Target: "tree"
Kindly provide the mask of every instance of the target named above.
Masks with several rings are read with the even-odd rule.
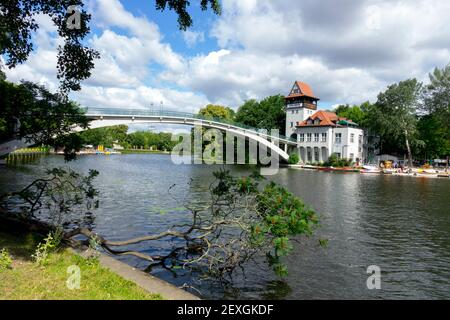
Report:
[[[365,113],[360,106],[356,105],[355,105],[351,107],[347,104],[348,105],[339,105],[334,111],[339,117],[343,117],[351,120],[356,123],[361,127],[364,127],[366,123],[366,115]]]
[[[433,74],[429,74],[430,82],[425,88],[422,109],[427,114],[420,120],[420,128],[421,134],[426,143],[426,153],[430,155],[439,156],[448,156],[450,152],[448,147],[450,143],[450,64],[442,69],[435,68]]]
[[[163,132],[157,133],[141,131],[137,131],[127,135],[126,140],[126,145],[135,148],[142,148],[147,149],[151,147],[155,147],[159,150],[171,151],[176,144],[176,142],[172,141],[172,134]]]
[[[422,155],[424,159],[434,159],[439,158],[442,156],[446,156],[450,154],[450,142],[448,128],[445,127],[442,122],[442,119],[437,116],[438,115],[431,114],[423,116],[419,120],[417,126],[420,138],[424,142],[423,147],[418,150]]]
[[[7,57],[6,65],[11,68],[27,60],[29,55],[33,49],[33,44],[31,40],[31,36],[39,27],[34,18],[37,14],[45,14],[50,16],[53,22],[57,27],[59,36],[63,39],[63,44],[58,46],[58,77],[61,81],[60,86],[61,92],[67,93],[72,90],[80,90],[80,82],[90,76],[91,70],[94,66],[94,59],[99,57],[98,52],[83,45],[83,40],[90,31],[88,24],[91,17],[83,8],[83,1],[79,0],[29,0],[23,1],[2,1],[0,4],[1,22],[0,29],[0,54]],[[80,23],[79,28],[67,28],[68,18],[74,13],[67,10],[72,5],[80,7]]]
[[[416,124],[417,124],[416,110],[419,105],[419,97],[421,93],[422,84],[415,79],[410,79],[388,86],[387,91],[379,93],[375,107],[371,109],[371,113],[369,117],[371,125],[379,135],[385,139],[397,141],[402,141],[406,147],[409,161],[409,166],[412,167],[412,161],[411,142],[420,143],[416,136],[417,130]]]
[[[71,133],[74,126],[87,127],[88,121],[84,114],[84,112],[75,102],[69,101],[60,95],[49,92],[45,87],[28,82],[23,82],[19,85],[11,83],[7,81],[0,81],[0,104],[2,107],[0,115],[0,141],[8,140],[12,138],[21,139],[23,138],[36,144],[43,144],[57,147],[64,146],[66,159],[74,159],[76,151],[80,149],[82,142],[79,136]]]
[[[292,249],[290,237],[298,235],[311,235],[318,221],[316,213],[285,188],[273,182],[261,184],[263,178],[258,174],[237,178],[232,176],[225,170],[214,172],[215,181],[210,185],[210,198],[205,202],[183,204],[190,217],[186,223],[176,224],[167,230],[160,233],[122,241],[110,241],[77,223],[67,224],[74,221],[73,214],[77,212],[84,214],[82,206],[86,206],[86,210],[94,210],[98,205],[98,192],[93,186],[93,180],[99,172],[91,171],[87,177],[61,169],[53,169],[44,177],[35,181],[20,191],[0,195],[0,209],[5,208],[11,203],[22,203],[26,212],[25,223],[29,223],[35,214],[46,208],[56,217],[48,227],[63,230],[65,240],[70,241],[75,235],[83,235],[88,238],[80,244],[86,244],[92,239],[110,253],[120,255],[133,255],[149,262],[148,271],[159,265],[174,272],[181,268],[199,272],[214,278],[222,280],[232,276],[236,271],[244,268],[244,264],[256,258],[266,257],[266,261],[277,275],[286,276],[288,271],[282,260]],[[140,243],[148,243],[162,239],[170,239],[167,247],[152,254],[135,251],[130,246]],[[175,185],[168,190],[174,202],[179,202],[179,195],[175,193]],[[9,213],[15,218],[20,218],[18,214]],[[0,214],[1,219],[6,214]]]
[[[285,135],[285,119],[286,115],[285,110],[285,104],[284,97],[280,95],[276,95],[274,96],[270,96],[259,102],[253,99],[245,102],[238,110],[235,117],[235,121],[252,127],[265,129],[269,131],[272,129],[278,129],[281,134]]]
[[[0,3],[0,54],[7,58],[6,65],[11,68],[27,60],[33,49],[33,44],[31,40],[32,33],[36,31],[39,27],[35,19],[36,14],[48,14],[57,28],[58,34],[64,41],[58,48],[58,58],[57,67],[61,93],[67,94],[67,92],[80,90],[80,82],[90,77],[91,71],[94,67],[94,60],[99,58],[99,53],[95,50],[84,45],[84,39],[90,33],[89,23],[91,16],[84,9],[84,0],[5,0]],[[186,8],[191,4],[188,0],[156,0],[156,9],[163,11],[167,7],[177,13],[179,28],[183,30],[192,25],[192,20]],[[200,0],[201,10],[206,10],[209,4],[214,13],[220,14],[221,8],[218,0]],[[71,24],[76,13],[73,9],[75,7],[80,8],[79,25]]]
[[[187,10],[187,6],[189,6],[190,2],[186,0],[156,0],[156,8],[161,11],[165,10],[166,6],[168,6],[170,10],[174,10],[178,16],[178,23],[180,30],[185,30],[193,24],[192,19]],[[221,14],[221,8],[219,0],[201,0],[200,4],[202,11],[207,10],[209,4],[211,8],[215,14]]]
[[[111,148],[115,142],[122,143],[127,141],[127,136],[128,126],[124,125],[116,125],[118,126],[107,127],[105,128],[89,129],[85,131],[80,134],[84,144],[88,144],[96,146],[103,145],[103,146]]]
[[[227,120],[233,120],[235,113],[231,108],[225,106],[208,104],[204,107],[200,109],[198,113],[203,116],[209,118],[215,118]]]
[[[421,108],[430,114],[434,114],[440,117],[442,122],[448,126],[450,126],[450,64],[445,67],[446,68],[440,69],[436,68],[432,74],[429,74],[430,83],[425,87],[424,94],[425,98],[423,104]]]

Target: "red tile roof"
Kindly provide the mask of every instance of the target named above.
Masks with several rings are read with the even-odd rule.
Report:
[[[300,93],[291,93],[285,98],[298,97],[304,96],[319,100],[317,97],[315,97],[313,92],[311,88],[307,83],[299,81],[296,81],[295,83],[298,87],[300,89]]]
[[[348,120],[345,118],[339,117],[334,113],[333,112],[320,110],[316,112],[305,120],[301,122],[297,122],[297,127],[314,126],[336,126],[336,123],[341,120]],[[316,118],[320,120],[319,124],[315,124],[315,123]],[[313,124],[308,125],[308,120],[312,120]]]

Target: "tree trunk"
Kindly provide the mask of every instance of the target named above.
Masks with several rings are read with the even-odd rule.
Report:
[[[405,130],[405,140],[407,149],[408,157],[409,167],[411,170],[413,166],[412,159],[411,149],[409,143],[408,136],[408,132],[409,131]]]

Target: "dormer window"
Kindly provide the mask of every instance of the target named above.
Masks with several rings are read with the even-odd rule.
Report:
[[[308,125],[312,125],[313,123],[314,122],[310,119],[308,119],[307,122]]]
[[[319,125],[321,120],[319,119],[315,119],[314,123],[315,125]]]

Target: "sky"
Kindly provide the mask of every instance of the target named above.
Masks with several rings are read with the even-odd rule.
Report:
[[[358,104],[368,100],[375,101],[378,93],[394,82],[414,77],[426,82],[429,74],[436,66],[441,68],[450,63],[450,1],[446,0],[319,0],[221,0],[223,15],[217,16],[210,11],[200,11],[199,0],[191,0],[190,12],[195,23],[187,32],[179,31],[175,13],[168,11],[156,11],[152,0],[88,0],[85,7],[92,15],[91,25],[92,31],[85,42],[100,52],[102,58],[97,61],[91,78],[84,81],[81,92],[71,94],[71,98],[88,107],[129,108],[148,108],[152,105],[159,106],[162,102],[165,108],[193,113],[208,103],[227,105],[236,110],[244,101],[279,94],[288,94],[295,80],[310,84],[316,96],[320,97],[319,108],[327,109],[339,104]],[[25,79],[47,85],[52,90],[57,90],[56,67],[56,47],[60,43],[50,19],[45,16],[37,16],[40,28],[33,37],[35,49],[26,63],[6,72],[8,79],[15,82]]]

